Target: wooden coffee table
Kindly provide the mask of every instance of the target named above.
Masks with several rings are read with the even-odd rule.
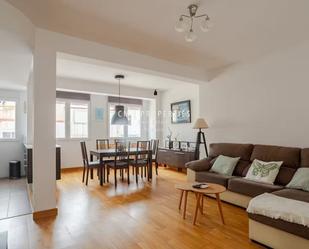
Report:
[[[198,213],[199,209],[202,215],[203,213],[203,200],[204,195],[209,194],[214,194],[216,197],[217,202],[220,215],[223,224],[225,224],[224,219],[221,202],[220,197],[220,193],[227,191],[225,187],[219,184],[207,183],[208,187],[205,189],[196,189],[191,186],[197,183],[180,183],[182,184],[177,184],[176,183],[175,188],[181,191],[181,194],[179,204],[179,210],[181,210],[182,203],[184,195],[184,199],[183,218],[184,220],[186,216],[187,200],[188,193],[191,192],[195,194],[196,198],[196,204],[194,216],[193,221],[193,225],[197,224],[196,223]]]

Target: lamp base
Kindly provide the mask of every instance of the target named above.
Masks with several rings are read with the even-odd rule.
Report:
[[[206,152],[206,157],[208,157],[208,153],[206,141],[204,131],[203,133],[201,129],[200,128],[197,134],[196,146],[195,153],[195,158],[197,161],[200,157],[200,145],[203,144],[204,144],[205,154]]]

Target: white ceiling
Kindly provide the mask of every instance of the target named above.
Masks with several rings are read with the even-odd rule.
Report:
[[[87,58],[64,54],[59,54],[57,57],[57,76],[68,78],[91,81],[94,81],[100,83],[118,84],[118,81],[113,78],[117,74],[122,74],[125,76],[125,80],[121,80],[121,85],[124,85],[134,87],[150,89],[157,89],[162,91],[183,86],[189,84],[182,81],[147,73],[138,72],[124,68],[125,67],[108,66],[105,62]]]
[[[309,6],[309,0],[211,0],[197,1],[200,7],[200,13],[207,12],[215,25],[209,33],[203,33],[199,32],[197,41],[193,43],[186,43],[183,38],[183,34],[174,32],[174,25],[180,14],[185,12],[188,4],[196,1],[182,0],[90,0],[7,0],[26,14],[37,25],[41,27],[90,40],[101,42],[106,44],[182,64],[201,68],[208,71],[220,69],[232,64],[266,54],[276,50],[285,48],[309,38],[308,26],[309,20],[308,10]]]

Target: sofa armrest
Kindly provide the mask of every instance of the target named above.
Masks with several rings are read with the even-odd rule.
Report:
[[[211,167],[212,166],[211,161],[212,160],[208,158],[204,158],[204,159],[192,161],[185,164],[185,167],[190,169],[196,172],[204,171],[208,171]]]

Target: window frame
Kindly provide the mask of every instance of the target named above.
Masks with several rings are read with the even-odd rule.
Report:
[[[142,138],[142,116],[141,114],[140,123],[140,136],[138,137],[129,137],[128,134],[128,125],[123,125],[124,127],[124,136],[122,137],[112,137],[110,131],[111,133],[110,125],[111,127],[110,118],[111,118],[110,113],[110,109],[111,105],[118,105],[118,103],[110,102],[108,102],[108,135],[109,139],[124,139],[133,140],[137,140]],[[139,107],[141,112],[142,112],[143,107],[142,105],[130,104],[122,104],[124,103],[120,104],[125,106],[125,113],[128,113],[128,107],[131,106]]]
[[[19,100],[17,98],[11,97],[0,96],[0,100],[3,101],[8,101],[15,102],[15,123],[14,127],[15,131],[15,138],[0,138],[0,142],[12,142],[19,141],[19,137],[18,122],[19,103]]]
[[[68,138],[71,140],[81,140],[81,139],[85,140],[89,140],[90,138],[90,121],[91,123],[90,116],[90,101],[76,100],[70,100],[68,103],[68,110],[69,114],[68,123],[67,121],[69,129]],[[86,104],[87,106],[88,121],[87,122],[87,137],[76,137],[72,138],[71,135],[71,104]]]
[[[66,100],[62,99],[56,99],[56,104],[59,103],[63,103],[65,107],[64,106],[65,112],[65,131],[64,135],[66,136],[59,138],[57,138],[57,131],[56,131],[55,135],[56,133],[56,140],[66,140],[67,136],[67,129],[68,131],[67,127],[68,129],[67,124],[67,104]],[[56,120],[54,121],[57,121],[57,116],[56,114]],[[57,126],[56,129],[54,130],[57,130]],[[57,124],[57,122],[54,123]]]
[[[87,141],[91,139],[91,133],[90,135],[91,128],[90,130],[91,124],[91,102],[87,100],[68,99],[60,98],[56,98],[56,103],[59,102],[65,103],[65,138],[56,138],[56,141],[78,141],[83,140]],[[70,109],[71,104],[87,104],[88,110],[88,136],[86,137],[72,138],[71,135],[71,107]],[[56,119],[55,121],[55,127],[56,125]]]

